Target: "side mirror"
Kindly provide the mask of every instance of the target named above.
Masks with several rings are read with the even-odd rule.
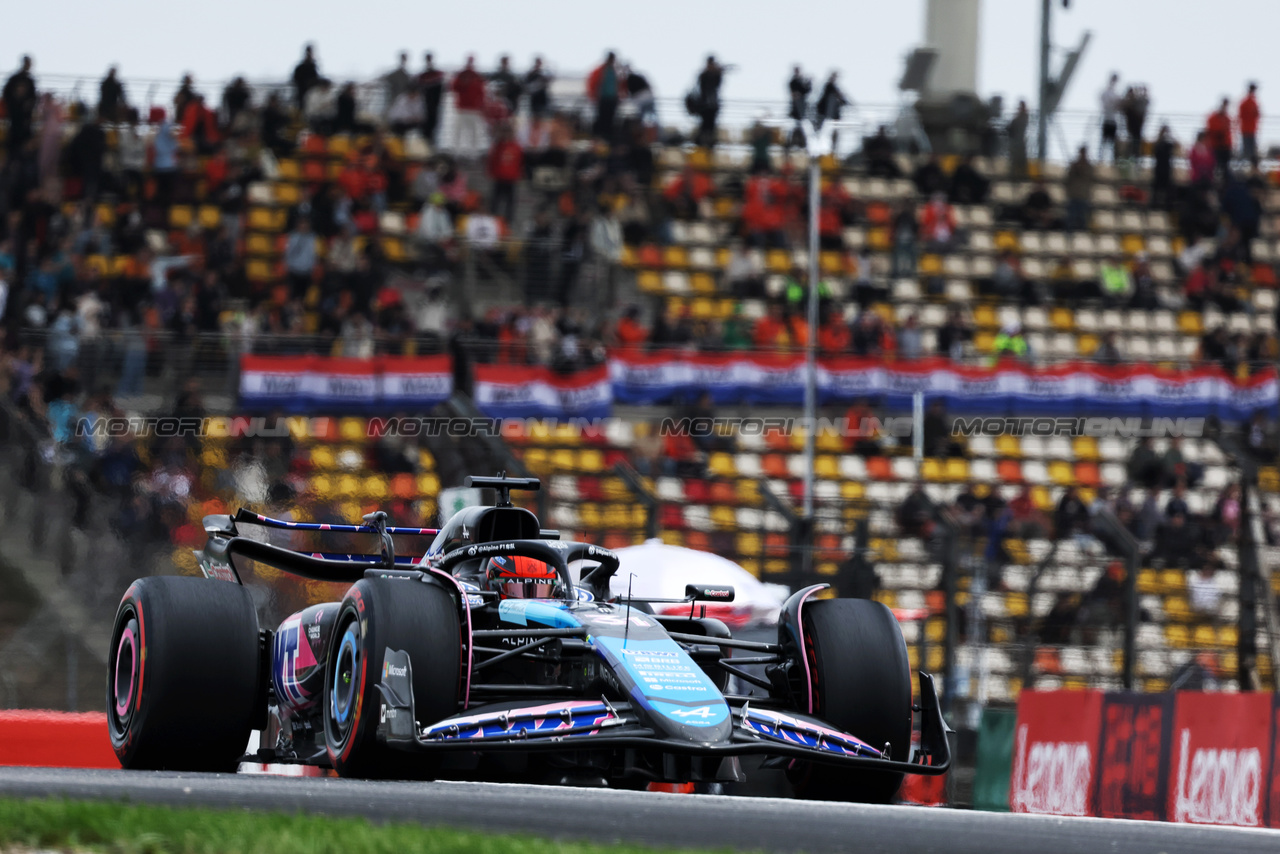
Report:
[[[735,589],[731,586],[703,585],[698,584],[687,584],[685,590],[685,597],[694,601],[729,603],[735,600]]]

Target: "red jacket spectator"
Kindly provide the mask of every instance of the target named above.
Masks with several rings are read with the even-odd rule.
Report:
[[[1221,109],[1211,114],[1207,120],[1206,129],[1208,143],[1212,150],[1232,150],[1232,123],[1224,105]]]
[[[471,111],[481,111],[485,104],[485,86],[484,79],[472,68],[469,60],[468,66],[454,77],[451,88],[455,95],[457,109]]]
[[[497,181],[510,182],[514,183],[523,176],[523,153],[519,144],[512,138],[496,141],[490,152],[488,162],[488,169],[490,177]]]
[[[933,201],[926,205],[922,213],[921,222],[921,230],[925,240],[940,242],[947,242],[955,232],[956,222],[954,211],[950,205],[942,201]]]
[[[787,186],[784,181],[764,176],[755,176],[749,180],[745,192],[745,202],[742,212],[743,221],[749,233],[765,233],[781,230],[785,224],[787,212],[786,202]]]
[[[1215,159],[1212,151],[1206,140],[1206,135],[1202,133],[1188,155],[1191,179],[1193,183],[1202,183],[1212,180],[1215,164]]]
[[[852,338],[850,330],[848,326],[838,314],[820,327],[818,341],[818,345],[821,352],[829,355],[844,354],[849,351]]]
[[[591,102],[597,102],[599,98],[600,83],[608,63],[607,61],[602,63],[591,71],[587,79],[587,92]],[[621,74],[619,69],[615,68],[617,79],[618,98],[622,97],[626,94],[625,85],[626,77]]]
[[[673,200],[687,193],[696,204],[710,194],[713,188],[712,180],[706,173],[687,168],[679,176],[671,181],[664,190],[664,197],[669,200]]]
[[[1241,102],[1238,109],[1238,120],[1241,134],[1247,136],[1256,136],[1258,130],[1260,118],[1260,110],[1254,93],[1250,92]]]
[[[629,314],[619,320],[615,329],[615,337],[619,345],[626,347],[636,347],[645,343],[648,339],[649,333],[637,319]]]

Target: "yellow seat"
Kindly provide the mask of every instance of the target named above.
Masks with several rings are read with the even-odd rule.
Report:
[[[279,204],[290,207],[298,204],[300,197],[298,185],[289,183],[282,183],[275,185],[274,190],[275,199]]]
[[[1015,232],[1005,230],[996,232],[994,241],[996,249],[1000,251],[1009,251],[1016,252],[1020,251],[1020,245],[1018,237]]]
[[[763,548],[763,541],[759,534],[753,532],[746,531],[737,533],[735,540],[737,550],[740,555],[756,555],[760,554]]]
[[[1022,618],[1027,616],[1029,609],[1027,597],[1025,593],[1017,592],[1008,592],[1005,597],[1006,607],[1010,617],[1015,618]]]
[[[1122,250],[1127,255],[1136,255],[1141,252],[1145,251],[1145,244],[1141,236],[1136,234],[1125,234],[1122,240]]]
[[[996,453],[1001,457],[1017,458],[1021,457],[1021,447],[1018,438],[1005,432],[996,437],[995,444]]]
[[[661,275],[657,272],[652,270],[642,270],[637,277],[637,286],[640,291],[648,293],[661,293],[663,289],[663,284]]]
[[[221,221],[221,213],[220,209],[212,205],[202,205],[199,211],[199,224],[202,229],[209,230],[213,230],[217,229]]]
[[[870,230],[867,237],[867,244],[870,249],[877,252],[887,252],[891,247],[891,238],[889,229],[886,227],[875,227]]]
[[[578,453],[577,471],[594,474],[603,471],[605,467],[605,459],[602,451],[595,449],[584,449]]]
[[[329,470],[335,468],[336,464],[335,456],[332,448],[325,445],[318,445],[312,448],[310,456],[310,460],[313,467],[318,470]]]
[[[846,481],[841,484],[841,498],[845,501],[862,501],[865,497],[865,488],[863,483],[855,481]]]
[[[791,258],[788,252],[778,249],[768,250],[766,257],[766,267],[769,273],[785,274],[791,271]]]
[[[975,333],[974,340],[974,346],[976,351],[983,354],[988,354],[993,352],[995,343],[995,336],[990,330],[979,330]]]
[[[943,265],[941,257],[935,254],[927,254],[921,257],[919,264],[919,273],[923,276],[936,276],[941,274]]]
[[[169,224],[171,228],[178,229],[186,229],[193,223],[193,212],[191,207],[187,205],[173,205],[169,211]]]
[[[367,438],[367,424],[363,419],[352,417],[346,417],[339,420],[339,435],[342,440],[348,442],[364,442]]]
[[[920,469],[920,477],[927,482],[941,482],[943,479],[943,464],[939,459],[930,457],[923,459]]]
[[[388,482],[385,476],[376,474],[365,477],[362,488],[362,494],[371,500],[376,501],[384,501],[388,496],[390,491]]]
[[[707,467],[708,473],[716,477],[729,478],[736,478],[738,473],[733,458],[729,453],[718,452],[710,455],[707,461]]]
[[[351,141],[349,136],[345,134],[335,134],[329,138],[327,147],[329,155],[336,157],[343,157],[351,151]]]
[[[969,480],[969,466],[968,461],[962,458],[953,457],[946,460],[944,474],[944,479],[949,482],[957,483]]]
[[[1084,461],[1095,461],[1099,459],[1099,453],[1096,439],[1088,436],[1082,436],[1073,439],[1073,452],[1076,459]]]
[[[528,469],[535,473],[547,472],[549,465],[548,454],[546,450],[539,448],[530,448],[525,450],[522,460]]]
[[[1160,571],[1158,578],[1158,592],[1165,594],[1184,594],[1186,589],[1185,576],[1183,571],[1176,569],[1165,569]]]
[[[681,246],[667,246],[663,251],[663,261],[664,265],[670,268],[683,268],[688,266],[688,256],[686,250]]]
[[[1158,576],[1155,570],[1147,568],[1139,570],[1137,581],[1137,588],[1139,593],[1144,594],[1156,594],[1159,590]]]
[[[1080,335],[1077,339],[1077,348],[1080,355],[1086,357],[1092,355],[1098,348],[1100,341],[1097,335],[1085,333]]]
[[[826,454],[815,456],[815,476],[820,479],[827,480],[838,480],[841,476],[838,459],[836,457]]]
[[[974,307],[973,313],[975,325],[980,328],[987,329],[993,329],[999,326],[998,318],[994,309],[991,305],[981,304]]]
[[[715,279],[709,274],[705,272],[694,272],[690,278],[690,284],[693,291],[698,294],[707,295],[714,294],[716,291]]]
[[[1187,335],[1200,336],[1203,332],[1203,327],[1202,316],[1199,312],[1193,311],[1183,311],[1179,317],[1179,327],[1180,331]]]
[[[275,252],[275,241],[270,237],[264,234],[263,233],[249,233],[246,239],[246,246],[247,252],[251,255],[273,255]]]
[[[418,492],[420,496],[433,498],[439,495],[440,489],[440,479],[433,473],[423,473],[418,475],[416,482]]]
[[[737,527],[736,517],[733,508],[725,505],[717,505],[712,507],[711,512],[711,520],[716,529],[724,531],[733,530]]]
[[[1049,463],[1048,470],[1048,474],[1052,483],[1061,486],[1071,486],[1075,484],[1074,472],[1070,463],[1060,460],[1054,460]]]
[[[339,498],[348,499],[356,496],[360,488],[360,479],[354,475],[348,474],[339,475],[335,480],[335,493]]]
[[[1195,627],[1192,636],[1192,642],[1194,646],[1198,648],[1207,649],[1215,647],[1217,643],[1217,637],[1213,627],[1207,624],[1202,624]]]
[[[1052,309],[1050,316],[1050,321],[1051,325],[1056,331],[1063,332],[1068,332],[1073,330],[1074,326],[1074,314],[1070,309],[1060,306]]]
[[[279,176],[282,181],[296,181],[300,179],[301,175],[301,171],[298,162],[293,159],[282,159],[278,161],[279,172]]]
[[[1049,488],[1043,485],[1034,485],[1031,490],[1031,496],[1036,507],[1042,511],[1047,512],[1051,512],[1055,507]]]
[[[715,313],[715,307],[713,301],[704,297],[697,297],[692,300],[690,307],[690,311],[691,317],[695,320],[709,320],[713,318]]]
[[[610,530],[618,530],[628,527],[630,519],[630,515],[626,505],[614,504],[605,505],[602,520],[604,527]]]
[[[834,276],[843,274],[845,270],[844,258],[838,252],[829,251],[820,253],[820,267],[821,271],[824,276]]]
[[[552,471],[561,472],[569,472],[574,470],[574,455],[572,451],[567,449],[556,449],[551,452],[549,462]]]
[[[599,505],[591,502],[584,502],[578,506],[579,517],[584,527],[591,529],[599,528],[601,524],[601,514]]]

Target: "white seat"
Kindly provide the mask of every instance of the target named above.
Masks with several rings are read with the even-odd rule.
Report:
[[[860,457],[852,455],[842,455],[839,459],[839,470],[842,477],[847,480],[861,482],[866,480],[867,474],[864,460]]]
[[[903,481],[913,481],[918,478],[919,472],[919,467],[917,461],[911,457],[894,457],[891,462],[891,470],[894,477]]]
[[[735,466],[738,472],[742,477],[753,478],[759,478],[762,474],[762,468],[759,455],[752,453],[740,453],[735,456]]]
[[[1022,315],[1022,325],[1028,330],[1034,330],[1038,331],[1047,329],[1049,324],[1047,313],[1042,307],[1030,307],[1023,310]]]

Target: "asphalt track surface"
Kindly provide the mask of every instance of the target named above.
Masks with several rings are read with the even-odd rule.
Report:
[[[396,783],[310,778],[33,768],[0,768],[0,797],[66,796],[77,799],[116,800],[162,805],[243,808],[365,817],[374,821],[403,821],[495,832],[523,833],[552,838],[743,851],[867,852],[972,854],[1021,854],[1046,852],[1152,854],[1280,851],[1280,831],[1203,827],[1136,821],[1001,814],[955,810],[805,802],[789,800],[472,783]]]

